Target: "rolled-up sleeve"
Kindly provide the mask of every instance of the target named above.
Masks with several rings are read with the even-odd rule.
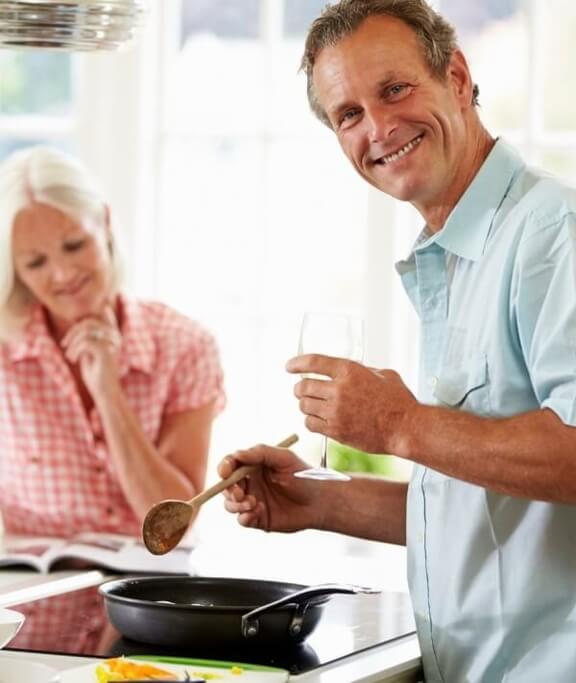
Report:
[[[567,213],[560,220],[526,235],[519,248],[513,290],[515,317],[520,341],[534,391],[542,408],[550,408],[567,424],[576,426],[576,213]]]
[[[225,395],[223,379],[223,373],[219,353],[215,339],[209,332],[201,328],[197,328],[189,346],[175,365],[171,379],[169,393],[165,408],[165,414],[172,414],[200,408],[214,401],[215,414],[219,413],[225,406]]]

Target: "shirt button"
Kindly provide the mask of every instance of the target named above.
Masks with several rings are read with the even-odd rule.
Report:
[[[107,515],[111,516],[114,515],[114,509],[111,507],[107,507],[106,510]]]
[[[424,537],[423,533],[419,532],[418,534],[417,532],[417,541],[418,543],[422,543],[424,541]]]
[[[102,475],[100,474],[104,474],[104,467],[101,465],[96,465],[93,467],[93,471],[97,474]]]
[[[428,383],[431,388],[435,388],[437,386],[438,382],[438,377],[434,376],[433,376],[429,378]]]

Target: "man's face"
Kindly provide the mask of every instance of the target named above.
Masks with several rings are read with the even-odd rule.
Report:
[[[385,15],[366,19],[356,31],[333,46],[325,48],[318,54],[313,72],[313,82],[318,102],[326,113],[344,152],[360,175],[380,190],[398,199],[411,202],[418,208],[428,208],[441,201],[460,170],[459,166],[467,143],[464,113],[470,105],[470,78],[465,62],[460,53],[453,55],[445,83],[432,75],[425,61],[420,44],[413,30],[400,20]]]

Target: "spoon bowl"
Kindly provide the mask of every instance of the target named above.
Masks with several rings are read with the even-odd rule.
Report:
[[[144,521],[142,533],[145,546],[152,554],[161,555],[170,551],[181,541],[197,514],[195,507],[191,502],[168,499],[155,504],[148,512]]]
[[[246,465],[238,468],[226,479],[222,480],[191,499],[187,501],[168,499],[160,502],[151,507],[143,521],[142,535],[145,546],[153,555],[161,555],[165,554],[177,546],[196,517],[202,504],[222,491],[241,480],[256,469],[256,465]],[[287,448],[294,444],[298,439],[297,435],[292,435],[279,443],[276,447]]]

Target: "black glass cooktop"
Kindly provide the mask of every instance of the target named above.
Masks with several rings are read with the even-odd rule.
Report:
[[[184,651],[151,646],[130,641],[120,636],[107,619],[103,599],[96,588],[88,588],[16,606],[14,607],[26,615],[26,620],[19,634],[12,640],[8,649],[101,657],[139,654],[162,655],[223,660],[281,667],[287,669],[293,674],[299,674],[415,632],[409,597],[405,594],[385,592],[373,595],[338,595],[331,598],[324,610],[320,623],[302,645],[280,645],[274,649],[245,645],[240,648],[220,647],[216,645],[213,650],[188,648]]]

